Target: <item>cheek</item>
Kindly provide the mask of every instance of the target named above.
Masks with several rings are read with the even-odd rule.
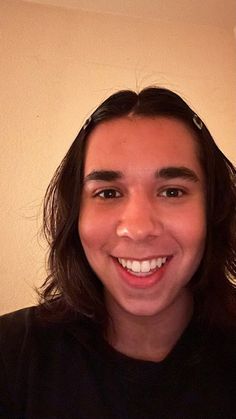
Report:
[[[193,228],[186,232],[187,235],[188,233],[188,237],[186,237],[187,249],[186,248],[187,252],[189,249],[189,254],[194,264],[198,264],[202,258],[204,252],[205,246],[206,233],[205,229],[203,225],[197,227],[200,227],[198,228]]]
[[[205,244],[206,234],[206,220],[204,208],[203,209],[201,205],[199,208],[191,208],[191,210],[187,212],[184,212],[177,217],[176,218],[175,226],[175,230],[176,237],[179,241],[181,245],[186,251],[190,251],[197,254],[203,252]]]
[[[79,216],[78,225],[78,230],[82,245],[85,251],[88,249],[96,250],[102,247],[107,243],[108,239],[111,235],[112,231],[112,225],[108,222],[107,218],[103,215],[102,216],[91,212],[86,212],[84,215],[83,213]]]
[[[197,219],[188,227],[190,228],[185,230],[187,244],[188,242],[189,250],[192,254],[193,259],[196,259],[196,264],[200,263],[200,261],[202,258],[204,251],[205,247],[206,235],[206,228],[205,217],[201,218],[203,219]]]

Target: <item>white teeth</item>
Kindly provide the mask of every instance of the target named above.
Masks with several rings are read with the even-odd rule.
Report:
[[[124,268],[126,267],[126,263],[124,259],[123,260],[122,258],[121,263]]]
[[[147,261],[142,261],[141,264],[141,272],[146,273],[150,271],[150,263]]]
[[[131,270],[132,268],[132,262],[129,260],[127,260],[126,265],[127,268]]]
[[[119,263],[125,268],[135,273],[148,273],[152,270],[159,268],[166,263],[167,257],[159,257],[159,258],[141,261],[141,262],[137,260],[132,260],[120,258],[118,258]]]
[[[158,258],[156,262],[158,268],[160,268],[162,264],[162,258]]]
[[[136,273],[140,272],[141,270],[141,265],[139,261],[134,261],[132,262],[132,266],[131,270]]]
[[[156,259],[152,259],[150,262],[150,267],[151,269],[155,269],[156,267]]]

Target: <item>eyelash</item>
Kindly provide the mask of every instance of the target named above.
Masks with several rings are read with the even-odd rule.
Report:
[[[104,189],[95,193],[94,195],[95,199],[97,197],[103,199],[103,200],[114,199],[120,198],[122,196],[120,192],[114,189],[110,188],[111,189]],[[108,194],[108,196],[107,197],[104,195]],[[120,195],[118,196],[113,196],[115,195]],[[103,194],[104,196],[101,195]],[[109,195],[110,193],[110,197]]]
[[[160,192],[160,193],[157,195],[168,199],[172,198],[173,199],[180,198],[186,195],[186,191],[180,188],[174,187],[168,187]],[[103,200],[108,200],[121,198],[122,196],[121,192],[120,192],[115,189],[109,188],[111,189],[104,189],[95,193],[92,197],[97,197]],[[170,194],[168,197],[168,193]]]
[[[168,188],[167,188],[160,193],[160,195],[165,197],[166,198],[180,198],[186,195],[186,191],[180,188],[174,187],[170,187]],[[172,194],[169,196],[167,196],[167,194],[168,192]],[[163,194],[166,193],[166,195]],[[174,195],[173,193],[174,191]]]

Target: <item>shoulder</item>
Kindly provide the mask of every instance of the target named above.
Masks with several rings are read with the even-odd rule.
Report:
[[[212,327],[214,328],[209,328],[203,332],[203,336],[204,348],[203,353],[206,354],[206,358],[209,364],[216,365],[217,368],[222,369],[222,371],[226,371],[230,374],[232,374],[236,377],[236,328],[226,328],[224,329],[216,327]]]
[[[0,316],[0,353],[7,358],[12,354],[17,358],[17,353],[21,353],[23,348],[25,353],[30,350],[34,346],[41,347],[39,346],[53,345],[62,340],[67,340],[68,336],[75,339],[81,343],[85,343],[89,335],[88,326],[83,320],[79,319],[69,322],[50,321],[41,316],[40,307],[36,306],[33,306]]]
[[[43,358],[49,354],[53,356],[59,349],[67,352],[75,345],[83,346],[85,340],[83,330],[83,322],[79,321],[74,322],[55,322],[49,321],[41,317],[39,307],[36,306],[23,309],[7,314],[0,316],[0,358],[5,368],[9,372],[19,368],[19,364],[27,366],[31,360],[39,357]]]
[[[0,316],[0,349],[5,349],[3,348],[9,349],[11,345],[18,346],[22,343],[32,327],[33,327],[35,316],[35,307],[30,307]]]
[[[78,364],[81,369],[87,353],[86,337],[88,341],[90,329],[86,330],[82,321],[66,322],[50,322],[41,318],[39,307],[36,306],[23,309],[7,314],[0,316],[0,417],[1,415],[1,405],[11,406],[17,404],[26,398],[25,392],[31,391],[27,386],[31,388],[34,385],[41,386],[42,380],[46,382],[49,378],[62,373],[62,371],[72,368],[70,364]]]
[[[58,325],[53,326],[52,324],[48,324],[41,321],[39,315],[38,306],[35,306],[22,309],[0,316],[0,350],[3,354],[5,352],[9,354],[14,347],[14,353],[16,353],[16,349],[20,349],[23,345],[25,348],[29,342],[38,335],[43,334],[41,335],[49,334],[49,327],[51,334],[53,329],[58,331]]]
[[[70,384],[79,381],[81,389],[88,387],[87,379],[90,369],[91,351],[94,351],[93,330],[85,320],[76,318],[72,321],[54,322],[47,320],[40,315],[39,307],[31,307],[0,316],[0,418],[3,412],[24,412],[25,407],[32,404],[36,410],[44,398],[46,405],[42,408],[47,410],[46,403],[54,403],[54,398],[59,405],[66,391],[68,395],[67,405],[69,400],[75,396],[74,386]],[[45,417],[43,413],[41,417]],[[54,417],[53,413],[50,417]]]
[[[34,322],[35,308],[31,306],[31,308],[24,309],[0,316],[0,413],[2,408],[2,403],[10,406],[14,404],[11,395],[11,388],[13,388],[16,380],[16,375],[22,360],[25,365],[25,360],[29,358],[29,352],[28,337],[30,334],[30,330]]]
[[[33,359],[55,358],[55,354],[61,353],[62,356],[70,353],[74,350],[85,352],[90,351],[94,346],[94,340],[96,337],[96,332],[92,323],[82,318],[76,318],[72,321],[50,321],[41,315],[40,306],[34,306],[0,316],[0,361],[7,372],[19,369],[20,365],[26,369],[31,365]]]
[[[28,307],[10,313],[4,314],[0,316],[0,330],[6,332],[10,330],[8,329],[13,327],[11,326],[16,326],[25,328],[26,325],[30,323],[35,316],[35,313],[36,307]]]
[[[37,317],[37,307],[30,307],[0,316],[0,360],[2,364],[2,370],[5,370],[7,375],[9,376],[18,370],[20,364],[27,364],[38,337],[43,332],[43,328],[39,324]]]

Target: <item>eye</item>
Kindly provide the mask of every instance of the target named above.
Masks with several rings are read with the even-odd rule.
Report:
[[[99,197],[105,200],[110,199],[114,199],[119,198],[121,197],[121,193],[118,191],[114,189],[105,189],[98,192],[93,196],[98,197]]]
[[[179,198],[186,194],[186,193],[183,189],[177,188],[168,188],[164,190],[160,193],[160,196],[162,196],[166,198]]]

